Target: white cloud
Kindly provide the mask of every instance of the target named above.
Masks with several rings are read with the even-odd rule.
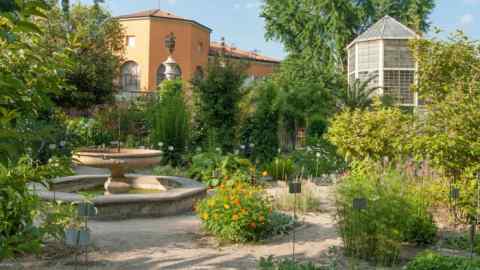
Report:
[[[467,4],[473,5],[478,4],[480,4],[480,0],[463,0],[464,3]]]
[[[460,23],[462,26],[466,26],[471,25],[474,21],[475,19],[473,15],[471,14],[464,14],[460,19]]]
[[[178,0],[167,0],[167,2],[171,5],[175,5],[177,1]]]

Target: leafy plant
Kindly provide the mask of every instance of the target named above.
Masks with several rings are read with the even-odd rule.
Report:
[[[337,215],[339,232],[343,240],[346,253],[352,256],[372,261],[382,265],[390,265],[398,263],[401,245],[403,241],[407,241],[419,244],[429,244],[435,240],[436,228],[431,216],[427,211],[428,201],[420,196],[427,196],[422,192],[412,192],[412,186],[416,183],[390,167],[383,168],[372,162],[363,162],[355,165],[351,173],[339,185],[337,191]],[[366,209],[354,209],[353,204],[356,199],[366,199]]]
[[[275,156],[279,147],[278,132],[279,113],[277,101],[278,97],[278,91],[277,87],[272,80],[263,80],[256,83],[250,90],[254,92],[254,97],[248,106],[255,108],[249,119],[247,120],[247,124],[242,127],[243,129],[242,143],[245,145],[254,144],[255,148],[251,155],[251,159],[258,161],[263,164],[271,161]]]
[[[150,140],[154,147],[159,148],[164,152],[163,158],[165,163],[171,163],[176,166],[182,162],[182,153],[184,153],[189,142],[190,118],[185,100],[184,99],[182,83],[179,79],[175,81],[165,81],[161,84],[159,97],[150,107],[148,115],[150,128]]]
[[[272,178],[274,180],[288,181],[293,175],[295,171],[295,166],[293,161],[287,157],[276,157],[267,167],[266,169],[268,173]]]
[[[380,108],[377,106],[373,111],[363,111],[359,110],[349,111],[345,111],[335,116],[331,123],[327,135],[327,139],[336,146],[339,154],[349,160],[362,160],[368,158],[377,161],[383,160],[386,157],[393,160],[405,157],[409,146],[411,146],[411,138],[413,129],[409,117],[401,112],[398,108]]]
[[[190,177],[194,178],[206,183],[209,186],[214,187],[219,185],[224,182],[230,182],[239,181],[246,182],[250,180],[251,171],[252,165],[249,160],[240,157],[232,154],[224,156],[217,152],[209,152],[205,153],[201,153],[192,157],[192,164],[189,170]]]
[[[194,115],[195,128],[194,140],[197,145],[208,145],[210,139],[217,143],[216,147],[220,147],[226,151],[231,152],[238,141],[237,131],[239,118],[240,109],[239,104],[244,94],[241,89],[246,77],[246,64],[243,62],[233,61],[220,55],[209,63],[206,74],[203,78],[199,76],[192,81],[196,112]]]
[[[288,155],[294,162],[297,169],[297,174],[302,174],[307,177],[320,177],[327,174],[338,173],[342,171],[346,166],[344,159],[339,156],[336,152],[337,148],[325,139],[320,138],[315,141],[315,144],[309,144],[306,148],[294,151]]]
[[[56,232],[44,228],[34,222],[40,211],[38,198],[28,189],[28,183],[33,182],[45,184],[47,180],[64,174],[65,170],[59,168],[59,164],[55,161],[45,165],[38,165],[27,157],[23,157],[14,167],[7,167],[0,165],[0,196],[3,200],[0,200],[0,259],[14,257],[17,253],[37,252],[40,250],[43,239],[50,233],[56,236]]]
[[[204,227],[207,231],[222,240],[237,242],[247,242],[260,240],[262,236],[265,236],[266,231],[272,229],[269,225],[272,208],[262,189],[257,187],[253,187],[241,182],[237,182],[229,186],[220,186],[214,195],[201,201],[197,204],[196,211],[201,220]]]
[[[371,76],[366,80],[362,80],[356,79],[345,88],[340,91],[338,97],[339,101],[339,105],[342,109],[353,110],[358,109],[362,110],[368,108],[372,103],[372,96],[378,89],[378,87],[371,87],[369,84],[377,77]]]
[[[480,269],[480,260],[456,256],[455,257],[447,256],[443,256],[433,252],[427,251],[415,257],[413,261],[407,264],[405,268],[407,270],[469,270]]]

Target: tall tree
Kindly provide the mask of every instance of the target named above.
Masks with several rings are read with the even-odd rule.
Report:
[[[238,138],[237,132],[240,115],[240,109],[239,104],[244,94],[242,90],[242,86],[246,78],[245,68],[245,64],[241,62],[220,56],[215,58],[215,60],[209,63],[205,77],[198,76],[192,81],[193,87],[193,92],[196,99],[195,128],[194,140],[199,143],[214,147],[218,146],[227,151],[232,151]]]
[[[61,93],[52,98],[58,105],[65,108],[76,108],[85,109],[97,104],[103,104],[113,100],[114,93],[118,91],[118,86],[116,82],[118,78],[124,49],[124,39],[123,30],[120,24],[109,12],[99,5],[100,1],[95,1],[94,5],[88,6],[77,4],[71,7],[68,0],[62,0],[61,6],[53,9],[49,14],[48,20],[42,20],[42,28],[45,32],[43,41],[51,54],[55,53],[67,47],[71,67],[66,74],[67,81],[70,87],[63,89]]]
[[[317,56],[317,60],[333,60],[337,63],[345,63],[345,46],[356,36],[367,29],[371,24],[386,15],[394,17],[403,23],[419,31],[427,31],[430,25],[428,17],[435,5],[433,0],[266,0],[261,16],[266,20],[266,39],[275,39],[281,41],[289,53],[306,53]]]

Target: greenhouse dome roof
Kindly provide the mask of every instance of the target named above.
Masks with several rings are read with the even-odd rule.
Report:
[[[353,44],[364,41],[380,39],[412,39],[417,37],[417,34],[412,30],[395,19],[387,15],[374,24],[368,29],[348,45],[350,48]]]

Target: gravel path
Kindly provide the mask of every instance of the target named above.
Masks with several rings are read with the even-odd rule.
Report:
[[[281,236],[265,242],[253,245],[219,245],[213,238],[205,236],[201,229],[200,221],[193,213],[188,215],[151,219],[138,219],[118,221],[93,221],[89,222],[95,249],[89,253],[89,267],[79,265],[78,269],[113,269],[117,270],[128,269],[255,269],[259,258],[273,255],[277,257],[290,256],[292,251],[291,235]],[[296,234],[296,253],[298,258],[311,260],[319,262],[326,262],[329,247],[341,245],[341,241],[336,232],[331,210],[331,187],[320,187],[325,195],[322,199],[323,210],[328,208],[327,212],[307,215],[302,217],[304,225],[298,228]],[[11,264],[0,263],[0,269],[37,269],[41,270],[52,269],[76,269],[72,264],[74,256],[65,256],[52,260],[41,260],[33,258],[21,258],[21,263]]]

